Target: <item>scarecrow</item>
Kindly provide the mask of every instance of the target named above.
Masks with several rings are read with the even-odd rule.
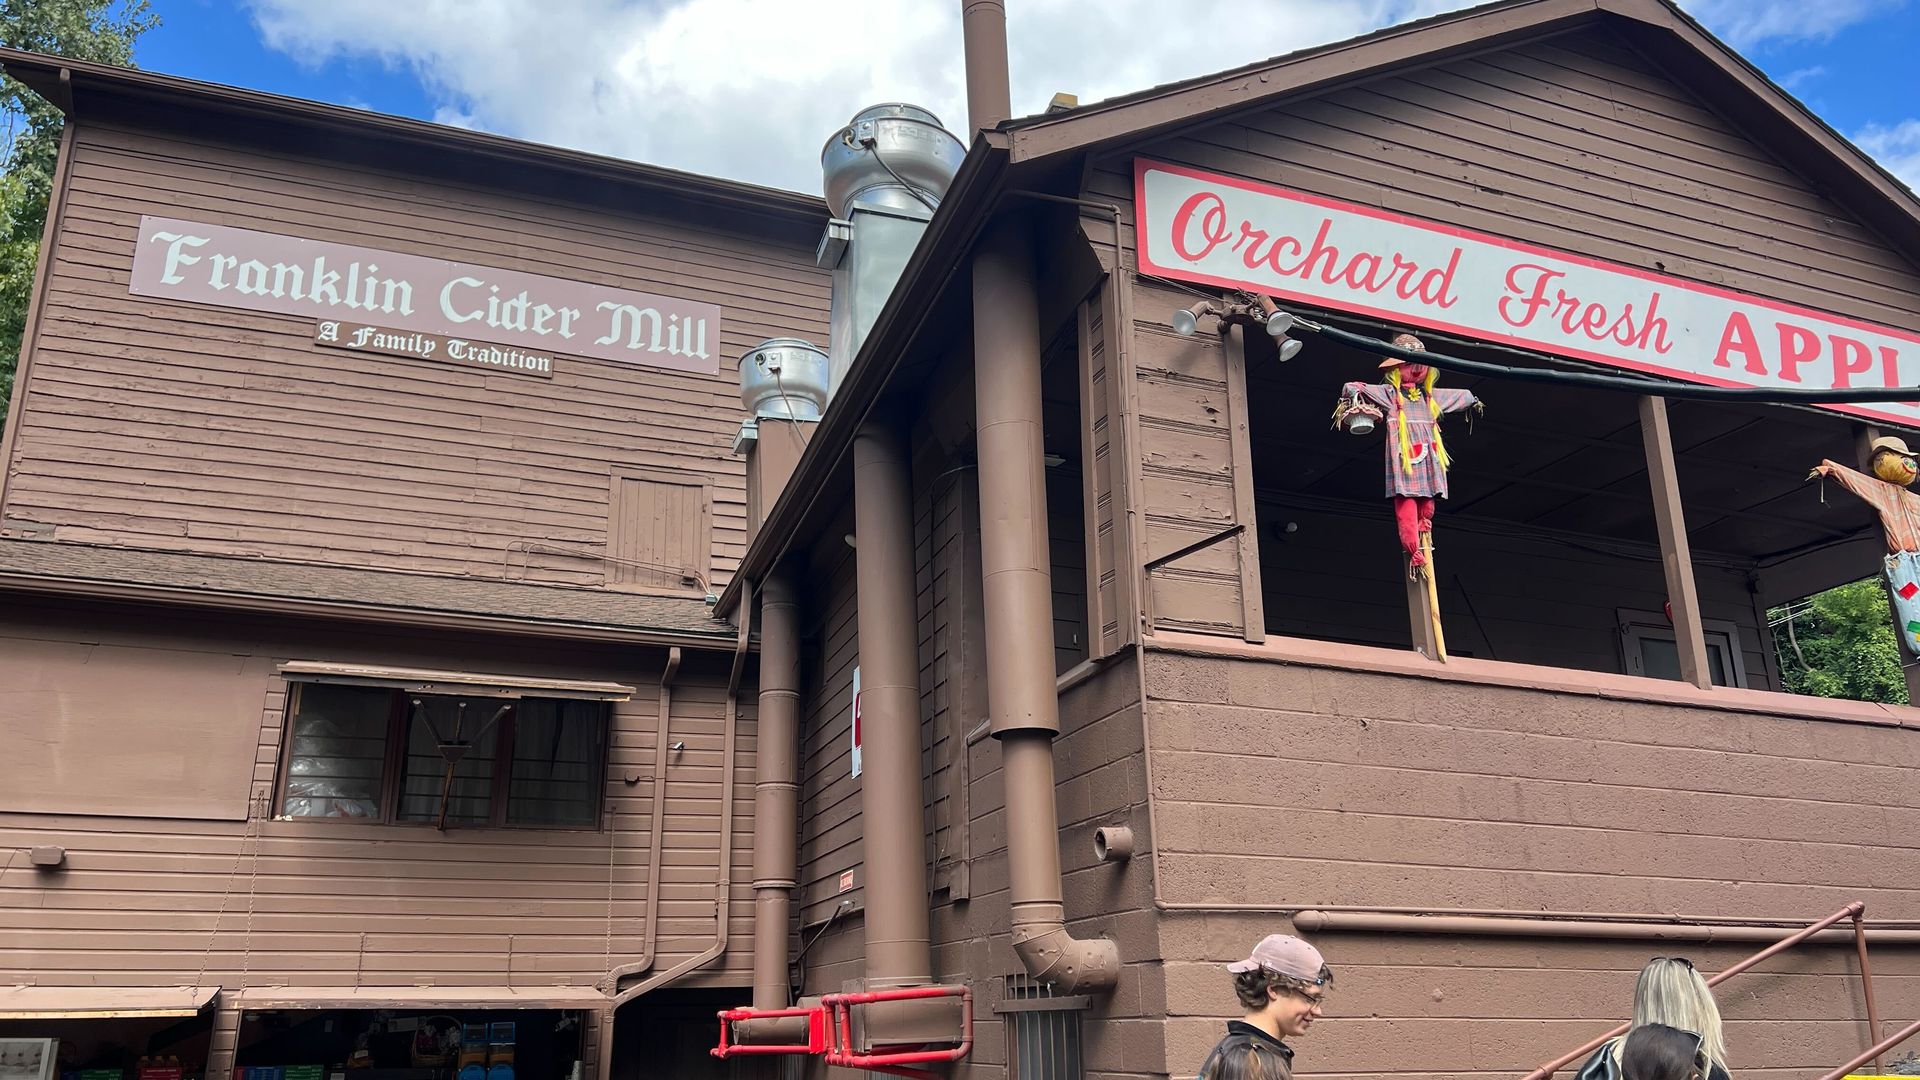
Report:
[[[1386,425],[1386,495],[1392,499],[1400,543],[1409,557],[1410,570],[1427,566],[1430,551],[1435,499],[1448,497],[1447,470],[1451,463],[1438,425],[1442,415],[1485,407],[1469,390],[1436,388],[1439,371],[1424,364],[1389,356],[1379,366],[1386,372],[1384,384],[1348,383],[1343,387],[1333,421],[1353,434],[1366,435],[1379,421]],[[1414,335],[1402,333],[1391,340],[1394,347],[1424,352],[1424,344]]]
[[[1920,656],[1920,496],[1908,490],[1920,472],[1912,453],[1901,438],[1881,437],[1870,443],[1870,476],[1826,459],[1808,475],[1830,478],[1873,508],[1879,516],[1887,551],[1883,566],[1894,604],[1896,628],[1909,653]]]

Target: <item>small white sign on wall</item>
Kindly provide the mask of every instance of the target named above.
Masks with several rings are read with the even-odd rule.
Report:
[[[860,668],[856,666],[853,672],[853,701],[850,727],[851,749],[851,776],[857,778],[862,774],[862,735],[861,691]]]

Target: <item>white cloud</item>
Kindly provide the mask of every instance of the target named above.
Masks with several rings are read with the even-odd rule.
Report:
[[[1827,70],[1822,64],[1795,70],[1786,75],[1779,80],[1780,85],[1790,91],[1798,93],[1804,85],[1822,78],[1827,74]]]
[[[1920,192],[1920,119],[1908,119],[1891,126],[1871,124],[1853,135],[1853,140],[1859,147],[1877,160],[1911,189]]]
[[[338,57],[373,57],[414,74],[435,104],[435,120],[695,171],[802,190],[817,189],[817,155],[826,138],[865,104],[903,99],[933,109],[956,132],[966,125],[958,3],[948,0],[337,0],[248,0],[266,44],[317,66]],[[1008,5],[1015,113],[1038,112],[1058,90],[1076,94],[1083,103],[1229,67],[1458,6],[1458,0],[1189,0],[1120,0],[1092,7],[1075,0],[1035,0]]]
[[[1710,0],[1683,0],[1683,6],[1717,35],[1737,49],[1748,50],[1772,41],[1825,41],[1850,26],[1907,5],[1905,0]]]
[[[413,74],[429,94],[437,121],[764,184],[810,191],[818,188],[817,157],[821,144],[859,108],[879,101],[909,101],[932,109],[956,132],[966,126],[958,2],[947,0],[247,0],[266,44],[317,66],[338,57],[373,57]],[[1037,113],[1058,90],[1076,94],[1083,103],[1217,70],[1464,6],[1460,0],[1158,0],[1023,0],[1008,5],[1014,112]],[[1824,5],[1772,0],[1691,0],[1694,13],[1739,45],[1773,37],[1815,36],[1900,0],[1830,0]]]

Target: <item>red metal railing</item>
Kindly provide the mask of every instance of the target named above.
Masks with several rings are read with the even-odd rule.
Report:
[[[970,1053],[973,1040],[973,998],[967,986],[930,986],[825,995],[819,1005],[779,1009],[737,1008],[718,1012],[720,1027],[718,1044],[709,1054],[722,1060],[744,1055],[823,1054],[828,1065],[868,1070],[920,1080],[941,1080],[936,1073],[911,1066],[959,1061]],[[905,1049],[895,1048],[880,1052],[863,1053],[855,1051],[852,1036],[852,1008],[888,1002],[932,999],[957,996],[961,1002],[960,1041],[949,1047]],[[807,1043],[759,1044],[732,1042],[732,1023],[782,1018],[803,1017],[807,1020]]]
[[[826,1060],[829,1065],[869,1070],[921,1080],[940,1080],[937,1073],[910,1067],[919,1064],[948,1063],[961,1060],[970,1052],[973,1039],[973,1001],[970,989],[965,986],[928,986],[822,996],[822,1006],[832,1011],[836,1036],[835,1045],[827,1051]],[[959,997],[962,1004],[961,1039],[955,1046],[936,1049],[902,1050],[863,1054],[853,1051],[851,1035],[851,1010],[853,1006],[895,1001],[934,999],[942,997]]]
[[[1879,1063],[1880,1056],[1906,1040],[1920,1034],[1920,1020],[1878,1043],[1845,1065],[1823,1076],[1819,1080],[1840,1080],[1855,1069],[1872,1059],[1876,1064],[1876,1069],[1883,1068]]]
[[[1879,1034],[1880,1024],[1867,956],[1867,945],[1863,923],[1865,903],[1856,901],[1825,918],[1815,922],[1707,979],[1707,986],[1715,986],[1809,939],[1843,920],[1851,919],[1870,1030],[1875,1037]],[[1630,1025],[1622,1024],[1576,1049],[1543,1065],[1527,1075],[1523,1080],[1550,1080],[1556,1071],[1577,1060],[1583,1059],[1608,1041],[1628,1031]],[[1896,1039],[1876,1046],[1850,1065],[1849,1069],[1879,1056]],[[1821,1080],[1837,1080],[1849,1070],[1844,1069]],[[1905,1031],[1902,1038],[1920,1031],[1920,1024]]]
[[[802,1054],[823,1054],[828,1048],[828,1020],[826,1008],[818,1007],[805,1007],[778,1009],[756,1009],[743,1007],[722,1011],[718,1014],[720,1025],[718,1046],[709,1052],[717,1058],[726,1059],[741,1055]],[[738,1044],[730,1042],[731,1024],[736,1022],[804,1016],[807,1020],[807,1044]]]

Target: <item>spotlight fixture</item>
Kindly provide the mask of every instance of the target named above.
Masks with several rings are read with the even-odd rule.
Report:
[[[1284,337],[1294,324],[1294,317],[1288,312],[1279,309],[1271,298],[1263,294],[1252,294],[1264,317],[1264,327],[1269,336],[1277,338]]]
[[[1211,301],[1201,300],[1187,307],[1175,311],[1170,322],[1174,331],[1181,336],[1192,337],[1197,331],[1200,318],[1210,315],[1219,316],[1224,313]]]
[[[1301,340],[1283,336],[1278,345],[1278,354],[1280,361],[1284,362],[1292,359],[1302,351],[1304,344]]]

